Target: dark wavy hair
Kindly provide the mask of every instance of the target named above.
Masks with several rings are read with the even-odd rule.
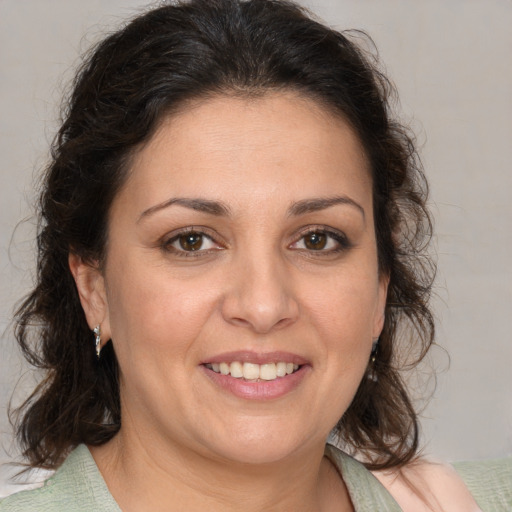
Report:
[[[138,16],[90,50],[79,70],[63,114],[63,123],[52,145],[51,160],[43,178],[39,209],[37,284],[16,312],[16,337],[29,363],[45,371],[45,378],[17,412],[17,436],[31,467],[56,468],[71,449],[78,444],[101,445],[118,433],[121,423],[117,357],[110,342],[96,360],[94,338],[88,326],[68,264],[70,250],[86,261],[101,263],[105,257],[109,208],[128,174],[132,153],[152,136],[161,119],[186,106],[187,100],[214,95],[254,96],[277,90],[292,90],[315,101],[350,124],[363,145],[371,170],[379,270],[390,278],[384,327],[375,356],[367,371],[377,378],[364,378],[350,406],[334,429],[347,450],[361,455],[370,469],[400,466],[414,458],[418,450],[418,420],[401,376],[403,368],[418,363],[433,342],[434,324],[428,305],[434,267],[424,252],[431,235],[431,222],[426,208],[427,186],[411,135],[391,116],[390,100],[395,97],[392,85],[379,70],[374,57],[355,43],[351,33],[341,33],[323,25],[296,4],[281,0],[191,0],[164,5]]]

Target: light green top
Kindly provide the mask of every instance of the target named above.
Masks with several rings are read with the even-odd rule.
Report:
[[[68,457],[59,470],[38,489],[23,491],[8,497],[0,502],[0,512],[122,512],[110,493],[86,445],[79,445]],[[467,484],[484,512],[512,512],[512,458],[502,460],[457,464],[455,467]],[[389,493],[380,483],[363,465],[336,448],[328,445],[325,453],[341,474],[357,512],[400,512],[401,509]]]
[[[454,463],[453,466],[464,481],[477,503],[484,512],[512,512],[512,455],[507,458],[469,462],[462,462]]]

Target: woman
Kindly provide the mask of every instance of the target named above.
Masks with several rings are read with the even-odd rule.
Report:
[[[18,433],[32,467],[60,468],[43,488],[3,500],[0,510],[240,510],[401,510],[479,510],[459,477],[449,468],[418,462],[418,421],[398,371],[405,351],[419,361],[433,340],[433,321],[427,305],[433,270],[422,254],[431,227],[425,207],[426,185],[410,138],[388,115],[389,84],[348,38],[310,19],[294,4],[276,1],[198,0],[157,8],[138,18],[97,46],[79,72],[42,190],[37,286],[18,311],[18,341],[31,362],[47,371],[47,377],[25,405]],[[358,457],[364,465],[325,442],[332,431],[345,450]]]

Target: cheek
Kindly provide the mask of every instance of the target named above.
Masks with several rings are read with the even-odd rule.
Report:
[[[111,265],[115,270],[109,274],[108,289],[109,315],[114,343],[121,362],[123,352],[157,351],[179,353],[186,350],[188,345],[197,337],[215,306],[215,289],[211,286],[198,286],[198,284],[179,280],[169,276],[164,267],[153,268],[146,265],[130,265],[126,262],[117,266]]]
[[[358,274],[354,271],[349,279],[345,273],[341,276],[334,276],[321,288],[313,286],[309,286],[307,305],[304,315],[319,337],[317,349],[322,352],[322,371],[326,371],[334,381],[342,382],[350,388],[356,388],[367,366],[373,340],[373,320],[377,310],[378,298],[377,278],[367,278],[365,273]]]
[[[307,298],[308,307],[313,318],[321,328],[326,330],[332,334],[345,337],[357,334],[371,338],[373,318],[377,311],[378,299],[378,293],[377,278],[362,276],[358,277],[354,272],[348,279],[346,275],[342,277],[333,276],[323,287],[313,286],[308,286]]]

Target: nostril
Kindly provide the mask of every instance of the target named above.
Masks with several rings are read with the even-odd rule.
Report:
[[[250,327],[251,325],[249,321],[242,318],[236,317],[230,319],[230,323],[242,327]]]
[[[277,322],[274,327],[276,328],[280,328],[285,327],[291,324],[294,320],[291,318],[283,318]]]

